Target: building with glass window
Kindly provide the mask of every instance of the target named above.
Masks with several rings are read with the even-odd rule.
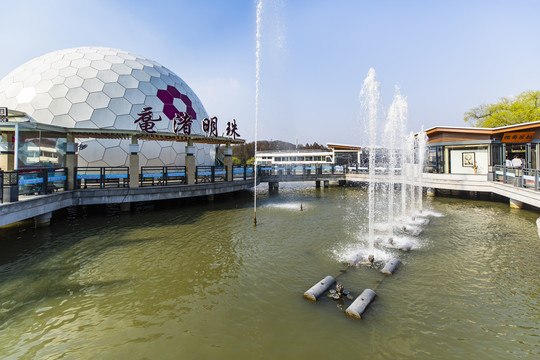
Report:
[[[492,166],[513,166],[509,163],[516,158],[520,160],[522,168],[539,169],[539,160],[538,156],[540,144],[540,121],[526,123],[494,128],[448,127],[434,127],[426,130],[429,148],[428,165],[428,171],[438,173],[467,174],[488,174]]]

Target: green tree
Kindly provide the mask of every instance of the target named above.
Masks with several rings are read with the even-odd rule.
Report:
[[[530,91],[526,91],[514,98],[507,97],[499,99],[499,102],[493,104],[481,105],[470,110],[464,114],[464,121],[468,122],[471,126],[490,128],[529,122],[540,121],[540,91]]]

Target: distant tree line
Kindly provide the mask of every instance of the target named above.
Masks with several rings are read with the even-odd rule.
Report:
[[[304,145],[299,144],[297,148],[295,144],[278,140],[270,141],[262,140],[257,142],[258,151],[273,151],[301,149],[315,149],[328,150],[325,146],[315,142],[312,144],[307,143]],[[248,142],[248,143],[232,146],[233,153],[232,154],[234,164],[240,164],[253,163],[255,154],[255,142]]]

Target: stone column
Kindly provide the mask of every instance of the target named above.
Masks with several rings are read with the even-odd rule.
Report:
[[[7,171],[12,171],[14,168],[14,149],[13,138],[14,134],[10,132],[6,132],[1,135],[0,146],[0,169]]]
[[[228,143],[224,150],[224,166],[227,172],[227,177],[226,181],[233,181],[233,172],[232,153],[232,149]]]
[[[196,169],[195,156],[195,149],[193,145],[193,141],[189,140],[185,149],[186,155],[185,161],[186,171],[187,184],[190,185],[195,184],[195,173]]]
[[[130,157],[129,168],[129,188],[135,188],[139,187],[139,176],[140,172],[139,165],[139,157],[138,153],[139,151],[138,138],[134,135],[131,139],[131,143],[129,146]]]
[[[76,145],[74,141],[74,136],[69,133],[66,136],[66,153],[65,164],[64,164],[67,169],[66,175],[67,177],[67,190],[74,190],[76,181],[75,176],[75,169],[78,164],[78,158],[76,152]]]

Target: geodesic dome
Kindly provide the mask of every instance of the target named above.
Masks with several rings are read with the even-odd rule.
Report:
[[[187,112],[193,119],[191,134],[203,134],[201,121],[208,116],[200,100],[190,87],[178,76],[158,63],[141,56],[120,50],[100,47],[80,47],[53,52],[34,59],[18,67],[0,81],[0,106],[6,106],[10,109],[22,111],[38,122],[66,127],[134,130],[139,129],[135,121],[144,108],[151,107],[155,119],[161,117],[161,121],[155,122],[155,131],[173,132],[173,119],[176,113]],[[97,139],[93,140],[79,139],[87,146],[79,151],[79,166],[119,166],[128,164],[129,140]],[[185,143],[157,141],[140,141],[140,166],[185,165]],[[196,164],[214,164],[215,148],[210,145],[196,144]]]

